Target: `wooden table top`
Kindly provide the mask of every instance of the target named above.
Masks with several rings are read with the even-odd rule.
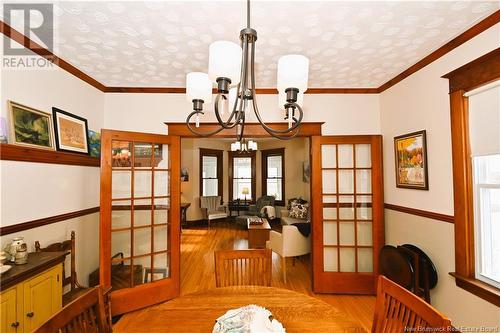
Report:
[[[144,332],[153,333],[160,332],[179,333],[212,332],[215,320],[228,310],[251,304],[257,304],[270,310],[276,319],[282,323],[287,333],[322,332],[365,332],[361,325],[355,322],[345,313],[339,311],[332,306],[318,299],[290,290],[270,287],[246,286],[244,287],[232,287],[218,288],[183,296],[164,303],[127,314],[112,328],[114,333],[127,332],[139,333]]]

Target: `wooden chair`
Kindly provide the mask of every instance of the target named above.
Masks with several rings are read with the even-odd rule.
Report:
[[[449,319],[444,316],[422,299],[409,291],[381,275],[379,275],[377,296],[374,319],[372,327],[372,333],[399,333],[408,331],[412,331],[416,332],[428,329],[436,332],[451,332],[451,323]]]
[[[231,250],[217,251],[214,253],[215,263],[216,286],[220,287],[244,285],[250,285],[271,286],[272,258],[272,251],[268,249],[261,249],[259,250]]]
[[[105,299],[102,287],[98,287],[90,289],[81,296],[67,305],[60,311],[54,315],[40,327],[32,333],[53,333],[57,332],[64,333],[106,333],[111,332],[109,316],[106,315],[105,304]]]
[[[76,232],[72,231],[70,240],[62,241],[64,242],[54,243],[50,245],[45,248],[41,248],[39,241],[35,241],[35,252],[70,252],[70,258],[71,272],[69,277],[66,277],[66,266],[63,262],[63,288],[69,284],[70,286],[70,291],[69,291],[63,295],[63,305],[67,304],[80,296],[89,289],[79,284],[77,278],[76,267],[76,263],[75,256],[76,258],[75,241],[75,233]]]

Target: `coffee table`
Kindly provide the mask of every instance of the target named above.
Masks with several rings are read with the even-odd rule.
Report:
[[[247,218],[248,238],[248,248],[266,248],[266,242],[269,238],[271,227],[267,219],[263,218],[264,222],[263,224],[255,225],[250,225],[250,218]]]

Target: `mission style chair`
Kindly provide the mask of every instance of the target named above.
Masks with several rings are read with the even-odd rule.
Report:
[[[110,318],[106,309],[105,302],[105,293],[101,286],[89,289],[77,299],[71,302],[60,311],[54,315],[40,327],[32,333],[52,333],[56,332],[73,333],[111,333]]]
[[[378,287],[374,319],[372,327],[372,333],[390,333],[413,332],[452,332],[451,321],[422,299],[404,288],[385,277],[380,274],[378,282]]]
[[[80,296],[89,289],[80,285],[77,279],[76,267],[75,236],[75,232],[72,230],[70,239],[62,242],[54,243],[44,248],[41,248],[39,241],[35,241],[35,252],[70,252],[70,265],[71,271],[70,276],[66,277],[66,266],[63,261],[63,282],[62,284],[63,288],[68,285],[70,285],[70,291],[69,291],[63,295],[63,306],[67,304]]]
[[[215,259],[215,266],[216,286],[220,287],[250,285],[271,286],[272,258],[272,251],[268,249],[260,249],[258,250],[227,250],[215,251],[214,255]]]

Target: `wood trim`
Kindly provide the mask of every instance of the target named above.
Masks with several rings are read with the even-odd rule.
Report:
[[[379,93],[383,92],[431,63],[468,41],[489,28],[500,22],[500,10],[498,10],[490,15],[444,45],[439,48],[404,71],[382,85],[377,89]]]
[[[467,278],[460,275],[455,272],[448,273],[455,278],[456,285],[461,288],[466,290],[479,297],[499,307],[500,307],[500,290],[488,284],[476,279]]]
[[[217,195],[221,197],[221,205],[223,202],[223,150],[208,149],[204,148],[199,148],[199,197],[201,197],[203,192],[203,181],[202,177],[203,163],[203,156],[212,156],[217,158],[217,175],[218,183],[217,187],[218,187]]]
[[[231,151],[228,151],[228,186],[229,194],[228,192],[229,201],[234,201],[233,194],[233,178],[234,158],[241,157],[251,157],[251,191],[252,195],[250,199],[250,203],[256,202],[256,152],[252,151],[247,153],[239,153]]]
[[[105,87],[105,93],[144,93],[183,94],[186,92],[186,88],[182,87]],[[377,88],[309,88],[304,94],[376,94],[379,92]],[[256,93],[260,95],[269,94],[278,94],[278,90],[275,88],[257,88]],[[217,94],[217,90],[213,89],[213,94]]]
[[[261,150],[261,186],[262,196],[267,195],[267,157],[274,156],[281,156],[282,160],[282,166],[281,164],[282,174],[281,181],[282,200],[276,200],[275,203],[276,206],[284,206],[286,199],[285,185],[286,181],[285,164],[285,148],[277,148],[273,149]]]
[[[430,219],[442,221],[450,223],[454,223],[455,219],[454,215],[449,215],[428,211],[402,206],[385,203],[383,208],[391,210],[405,213]]]
[[[67,213],[51,216],[43,218],[20,223],[12,225],[6,226],[0,228],[0,237],[5,235],[23,231],[30,229],[63,221],[99,212],[100,210],[100,206],[89,208]]]
[[[442,76],[449,79],[449,92],[452,93],[459,90],[468,91],[496,80],[500,71],[500,47],[472,61],[457,69]]]
[[[99,167],[100,163],[99,158],[79,153],[73,153],[51,150],[23,146],[11,144],[5,144],[3,142],[0,146],[0,160],[7,160],[40,163],[59,164],[85,166]]]
[[[473,188],[472,163],[469,136],[469,120],[468,97],[464,96],[465,92],[489,83],[500,78],[499,48],[443,76],[449,79],[450,89],[450,112],[452,147],[453,181],[454,194],[455,236],[455,271],[456,285],[494,304],[499,305],[500,299],[498,292],[494,298],[491,292],[491,287],[475,278],[475,256]]]
[[[86,74],[82,71],[56,55],[47,49],[41,46],[18,31],[8,25],[4,21],[0,20],[0,32],[38,55],[46,59],[69,73],[73,75],[97,89],[105,93],[106,88],[103,84]]]
[[[174,135],[182,137],[187,137],[198,138],[199,136],[191,132],[187,127],[185,122],[166,122],[164,123],[168,128],[168,135]],[[317,136],[321,135],[321,127],[325,122],[303,122],[300,127],[300,130],[296,137],[302,137]],[[269,133],[267,133],[260,123],[246,123],[244,131],[246,137],[251,137],[255,138],[264,137],[270,137]],[[222,131],[212,136],[212,138],[233,138],[236,134],[236,128],[223,130]],[[219,123],[201,123],[199,128],[201,132],[207,132],[212,131],[219,127]],[[287,123],[269,122],[268,125],[276,129],[285,129],[288,125]]]

